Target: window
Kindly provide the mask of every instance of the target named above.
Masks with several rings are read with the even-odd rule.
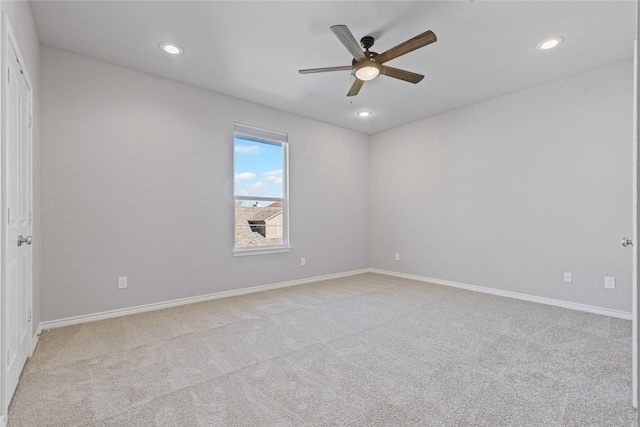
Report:
[[[289,251],[288,211],[288,134],[266,130],[236,123],[234,127],[234,183],[235,235],[234,256]]]

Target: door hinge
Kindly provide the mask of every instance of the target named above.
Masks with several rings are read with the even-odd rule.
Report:
[[[9,68],[11,67],[7,68],[7,81],[10,86],[11,82],[11,68]]]
[[[28,317],[28,321],[31,322],[32,320],[32,310],[30,307]]]
[[[8,207],[7,212],[7,224],[11,224],[11,209],[12,208]]]
[[[31,113],[29,116],[28,127],[31,128],[33,123],[33,118]]]
[[[11,352],[9,348],[7,348],[7,352],[6,363],[8,367],[10,364],[10,356]]]
[[[30,211],[29,214],[29,219],[28,217],[29,225],[33,224],[32,223],[32,211]]]

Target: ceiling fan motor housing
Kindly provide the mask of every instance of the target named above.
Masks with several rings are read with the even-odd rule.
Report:
[[[377,52],[374,52],[368,51],[366,52],[362,52],[365,54],[366,58],[366,59],[361,60],[360,62],[369,61],[379,55]],[[352,66],[355,66],[359,61],[358,62],[355,58],[353,59],[352,60]]]

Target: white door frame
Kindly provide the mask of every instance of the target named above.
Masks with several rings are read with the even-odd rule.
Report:
[[[10,51],[14,50],[22,67],[23,76],[29,89],[30,114],[33,118],[33,85],[26,68],[25,63],[16,38],[6,13],[2,12],[1,20],[0,65],[2,69],[1,75],[3,80],[0,86],[0,117],[2,122],[0,158],[0,163],[3,172],[0,176],[0,186],[2,210],[0,216],[2,223],[0,230],[0,237],[3,249],[6,235],[7,215],[5,180],[4,172],[6,159],[4,154],[6,147],[6,96],[4,83],[8,77],[7,72],[8,55]],[[5,425],[7,418],[7,410],[12,396],[6,396],[6,357],[7,351],[6,338],[4,332],[5,322],[6,284],[6,251],[2,250],[0,266],[0,387],[0,425]],[[31,175],[29,179],[31,187],[31,210],[33,210],[33,167],[31,166],[29,171]],[[29,307],[33,307],[32,284],[31,282],[27,293],[29,300]],[[28,337],[30,351],[32,348],[33,326],[31,323]],[[29,126],[30,140],[33,141],[32,128]],[[31,165],[33,160],[33,150],[31,150]],[[31,277],[33,277],[33,263],[32,270]]]
[[[4,348],[1,344],[4,339],[2,332],[4,325],[2,318],[4,314],[2,307],[4,300],[2,294],[5,287],[5,267],[4,269],[5,257],[4,250],[0,250],[0,327],[0,354],[4,354]],[[5,230],[6,218],[4,212],[6,212],[4,197],[4,174],[0,172],[0,220],[2,224],[0,227],[0,244],[4,245],[5,237]],[[2,0],[0,0],[0,70],[4,70],[5,60],[4,58],[6,49],[4,41],[5,25],[4,11],[2,13]],[[5,375],[0,368],[0,427],[5,427],[7,423],[7,414],[4,408],[5,407],[2,396],[2,392],[5,388]],[[5,94],[4,85],[0,83],[0,127],[4,116],[4,102]],[[0,134],[0,165],[4,171],[4,151],[2,147],[3,138]],[[3,72],[0,72],[0,76],[2,76]]]
[[[640,177],[639,166],[640,162],[638,144],[638,137],[640,134],[640,121],[638,103],[640,96],[640,88],[638,85],[638,78],[640,55],[640,2],[636,0],[636,35],[634,45],[634,78],[633,111],[633,213],[632,222],[633,220],[633,257],[632,286],[633,292],[632,301],[633,321],[632,344],[633,370],[632,386],[633,398],[633,407],[638,409],[638,402],[640,382],[640,363],[638,349],[639,334],[638,319],[638,314],[640,310],[640,303],[638,295],[640,291],[639,284],[639,272],[638,247],[640,244],[640,218],[638,214],[640,210],[640,194],[637,193],[640,188]],[[640,425],[640,410],[637,415],[636,425]]]

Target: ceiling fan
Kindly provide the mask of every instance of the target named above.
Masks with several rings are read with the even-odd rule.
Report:
[[[390,49],[380,54],[368,50],[374,45],[374,38],[370,36],[363,37],[359,45],[346,25],[335,25],[330,27],[331,30],[353,56],[352,65],[299,70],[299,73],[304,74],[335,71],[345,71],[350,70],[356,78],[347,96],[354,96],[358,94],[365,81],[371,80],[380,74],[416,84],[423,79],[424,75],[419,74],[383,65],[386,62],[437,41],[435,34],[429,30]],[[361,50],[360,45],[365,51]]]

